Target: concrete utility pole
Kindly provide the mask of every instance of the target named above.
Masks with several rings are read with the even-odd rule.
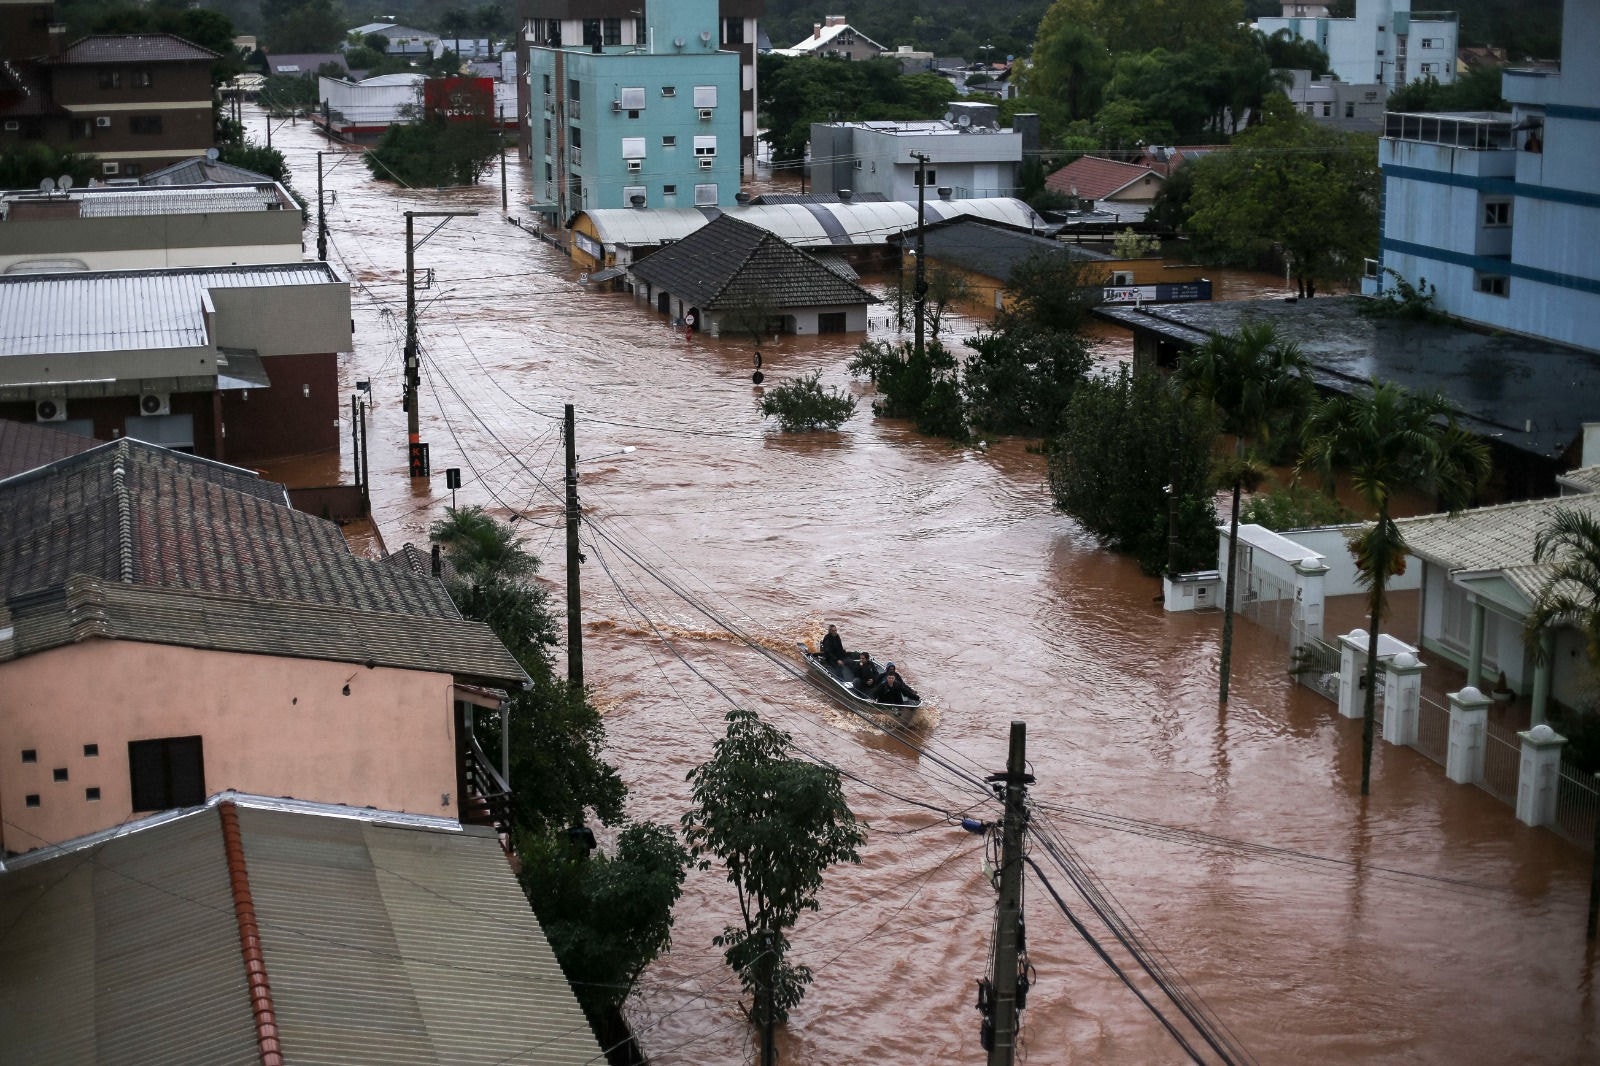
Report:
[[[327,241],[328,231],[325,212],[324,196],[323,151],[318,150],[317,155],[317,187],[318,209],[317,238],[318,259],[325,262],[327,258]]]
[[[914,308],[915,316],[914,349],[916,355],[920,357],[924,351],[924,317],[926,288],[924,228],[926,174],[927,154],[912,152],[910,156],[918,161],[918,225],[916,241],[916,262],[914,288]]]
[[[1006,773],[988,777],[990,782],[1003,782],[1005,811],[1002,826],[1002,857],[992,977],[993,1040],[988,1055],[988,1066],[1013,1066],[1018,1020],[1018,970],[1023,852],[1022,842],[1027,820],[1026,788],[1035,778],[1026,772],[1025,722],[1013,721],[1011,725],[1009,755]]]
[[[579,546],[578,532],[580,517],[577,487],[578,478],[575,442],[575,416],[573,404],[566,404],[564,412],[566,483],[566,536],[568,679],[574,701],[580,699],[584,681],[581,620],[581,594],[579,568],[583,558]]]
[[[418,392],[420,377],[417,338],[415,283],[415,250],[440,230],[452,217],[477,216],[477,211],[442,211],[428,212],[406,211],[406,337],[404,355],[404,403],[408,416],[408,446],[411,477],[427,477],[427,462],[422,458],[425,454],[420,439]],[[420,240],[414,240],[414,218],[432,217],[442,220]]]
[[[508,192],[506,162],[506,154],[504,116],[504,109],[502,105],[499,110],[500,162],[500,172],[503,214],[508,210]]]

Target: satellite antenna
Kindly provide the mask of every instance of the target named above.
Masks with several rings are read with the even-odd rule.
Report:
[[[70,174],[65,174],[57,179],[57,189],[65,194],[70,191],[74,184],[74,180]]]
[[[700,38],[703,43],[709,42],[711,37],[710,31],[706,30],[700,31]]]
[[[213,163],[217,162],[220,152],[214,147],[206,149],[205,157],[208,161]]]
[[[56,183],[54,179],[47,177],[42,179],[39,185],[39,191],[47,197],[56,190]]]
[[[962,114],[956,120],[958,125],[964,128],[966,127],[970,127],[972,120],[970,114]]]
[[[953,112],[947,111],[943,117],[944,121],[949,122],[954,122],[954,116]]]

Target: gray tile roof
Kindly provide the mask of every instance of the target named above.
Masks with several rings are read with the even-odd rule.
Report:
[[[44,61],[52,65],[209,61],[219,58],[219,54],[172,34],[154,33],[117,35],[111,34],[86,36],[66,47],[61,54]]]
[[[1558,483],[1568,490],[1579,493],[1591,493],[1600,492],[1600,465],[1592,465],[1585,467],[1580,467],[1557,477]]]
[[[725,214],[671,245],[632,265],[630,272],[636,277],[706,310],[729,309],[756,295],[776,308],[865,304],[876,300],[867,290],[843,278],[809,254],[798,249],[768,231]]]
[[[17,632],[11,644],[0,644],[0,658],[9,658],[74,640],[103,637],[440,671],[501,686],[524,684],[527,676],[483,624],[463,621],[441,582],[399,566],[352,556],[337,525],[288,507],[283,487],[236,468],[125,439],[0,482],[0,601],[9,601]]]
[[[4,479],[99,446],[102,442],[95,439],[49,427],[45,425],[0,419],[0,479]]]
[[[12,275],[0,275],[0,356],[211,346],[206,322],[207,290],[214,288],[331,284],[344,284],[326,263],[306,263],[232,267]]]
[[[1578,510],[1600,517],[1600,494],[1588,494],[1540,499],[1462,511],[1456,515],[1432,515],[1403,519],[1398,522],[1412,554],[1448,569],[1472,571],[1504,569],[1532,565],[1535,538],[1550,522],[1552,512],[1558,509]]]
[[[231,857],[216,804],[59,851],[44,849],[0,875],[0,926],[7,934],[0,969],[0,1043],[18,1062],[159,1064],[174,1066],[261,1061],[229,865],[242,858],[242,882],[253,908],[277,1036],[287,1063],[340,1062],[382,1066],[439,1063],[465,1066],[516,1061],[564,1066],[603,1061],[602,1053],[495,838],[488,830],[409,823],[373,812],[283,804],[237,797],[237,847]]]

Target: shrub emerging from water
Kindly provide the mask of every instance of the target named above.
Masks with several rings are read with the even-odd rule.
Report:
[[[1254,497],[1241,508],[1240,522],[1257,524],[1275,532],[1344,523],[1354,520],[1353,512],[1325,493],[1306,486],[1291,484]]]
[[[814,371],[802,377],[781,383],[767,390],[760,402],[760,411],[763,417],[776,417],[785,433],[822,429],[836,430],[855,411],[856,399],[834,388],[824,389],[820,384],[820,371]]]
[[[994,433],[1049,437],[1058,432],[1073,394],[1086,377],[1092,359],[1085,342],[1078,334],[1013,325],[1010,329],[981,333],[966,342],[975,352],[962,371],[962,390],[968,419],[974,427]]]
[[[958,375],[959,367],[955,357],[937,341],[927,343],[919,356],[912,344],[868,340],[862,342],[848,367],[852,373],[868,377],[878,389],[881,397],[873,403],[873,412],[881,417],[911,419],[921,433],[964,441],[968,435]]]

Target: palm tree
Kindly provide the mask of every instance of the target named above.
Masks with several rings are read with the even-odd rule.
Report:
[[[1271,324],[1249,323],[1236,333],[1216,336],[1181,360],[1175,377],[1184,394],[1209,406],[1217,416],[1220,431],[1235,438],[1234,456],[1221,467],[1221,482],[1231,487],[1232,495],[1220,671],[1219,705],[1226,706],[1228,699],[1236,583],[1236,553],[1242,492],[1257,487],[1265,474],[1264,464],[1248,450],[1248,441],[1267,442],[1276,428],[1310,404],[1312,390],[1303,356],[1295,343],[1282,341]]]
[[[1600,518],[1590,512],[1569,508],[1554,510],[1550,525],[1538,532],[1534,547],[1534,561],[1552,564],[1527,619],[1526,628],[1537,656],[1543,658],[1538,639],[1558,625],[1570,622],[1585,634],[1590,662],[1600,667]]]
[[[1306,426],[1306,448],[1299,465],[1320,472],[1330,492],[1340,471],[1375,516],[1374,523],[1352,539],[1350,547],[1361,579],[1368,590],[1369,621],[1362,742],[1362,796],[1370,793],[1370,767],[1374,733],[1377,659],[1380,620],[1385,612],[1387,579],[1405,571],[1407,546],[1390,510],[1394,494],[1408,490],[1431,492],[1452,513],[1466,505],[1490,471],[1487,445],[1457,425],[1454,407],[1441,396],[1412,393],[1397,384],[1374,382],[1369,395],[1342,394],[1328,399],[1313,412]]]

